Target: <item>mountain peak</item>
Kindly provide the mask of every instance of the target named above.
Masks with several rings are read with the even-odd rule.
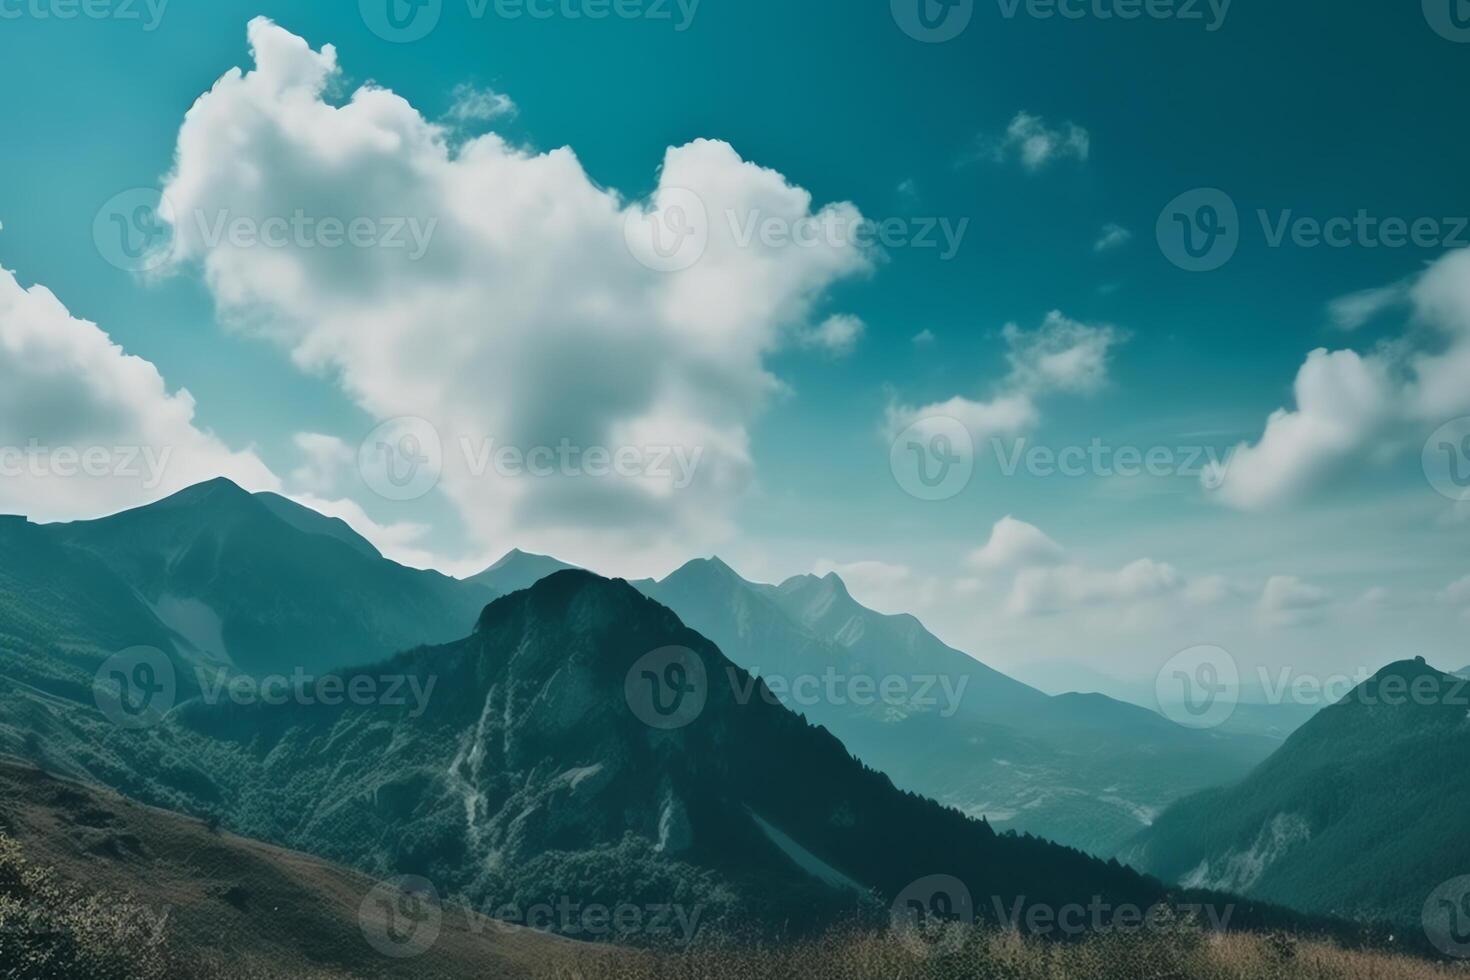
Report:
[[[571,570],[576,567],[553,557],[534,553],[514,548],[482,572],[470,577],[464,581],[484,586],[499,594],[509,594],[531,587],[544,578],[561,571]]]

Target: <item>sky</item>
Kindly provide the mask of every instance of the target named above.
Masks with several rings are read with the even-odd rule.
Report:
[[[1218,646],[1247,678],[1348,675],[1418,653],[1447,668],[1464,667],[1470,610],[1470,251],[1469,138],[1458,118],[1470,69],[1470,35],[1440,0],[1346,10],[1340,4],[1166,3],[1019,0],[770,3],[766,0],[369,0],[326,3],[0,0],[0,270],[0,510],[60,521],[112,513],[220,474],[342,516],[398,561],[467,575],[516,546],[626,577],[664,574],[689,558],[717,554],[756,580],[835,570],[864,603],[916,614],[953,645],[1041,686],[1144,690],[1180,652]]]

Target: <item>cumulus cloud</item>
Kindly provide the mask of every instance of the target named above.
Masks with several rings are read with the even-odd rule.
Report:
[[[592,180],[570,148],[532,154],[490,133],[457,146],[403,98],[381,87],[364,86],[338,105],[327,97],[340,75],[334,47],[319,50],[263,18],[248,26],[255,68],[227,72],[190,110],[179,133],[175,167],[165,189],[176,216],[179,260],[199,263],[225,320],[286,347],[297,366],[336,379],[355,402],[375,418],[422,417],[437,430],[444,448],[440,488],[456,506],[476,546],[515,544],[596,567],[615,555],[622,571],[655,571],[729,536],[729,512],[753,476],[748,427],[779,383],[764,366],[768,353],[802,336],[829,285],[872,268],[872,256],[839,235],[813,235],[799,243],[741,239],[722,216],[732,214],[850,229],[862,218],[848,203],[814,210],[811,196],[776,172],[744,161],[729,145],[705,139],[668,150],[649,202],[631,202]],[[421,258],[390,247],[248,247],[208,239],[193,217],[226,214],[258,221],[303,210],[318,218],[414,219],[435,231]],[[635,473],[509,477],[480,466],[491,440],[496,447],[636,450],[647,465]],[[679,271],[660,271],[634,232],[645,228],[681,236],[693,229],[703,252]],[[688,487],[654,465],[672,446],[701,461]]]
[[[865,324],[859,317],[843,314],[838,314],[829,317],[819,325],[803,335],[800,342],[803,346],[820,349],[834,357],[845,357],[852,353],[866,328]]]
[[[1087,130],[1069,121],[1054,128],[1041,117],[1022,109],[1010,122],[1003,137],[997,139],[992,137],[982,138],[978,148],[978,155],[1000,163],[1015,159],[1029,172],[1037,172],[1054,162],[1070,158],[1085,163],[1090,155],[1090,135]]]
[[[1238,446],[1227,464],[1209,467],[1202,477],[1206,487],[1217,487],[1216,500],[1238,509],[1257,510],[1290,501],[1349,467],[1423,441],[1424,431],[1470,410],[1470,250],[1457,250],[1438,260],[1406,290],[1417,329],[1364,355],[1350,350],[1311,352],[1298,373],[1294,388],[1296,407],[1272,412],[1257,443]]]
[[[887,429],[890,436],[912,425],[922,425],[928,420],[952,418],[965,425],[976,439],[1017,435],[1037,427],[1041,417],[1038,400],[1052,394],[1093,394],[1105,386],[1111,350],[1126,338],[1123,332],[1109,324],[1091,325],[1072,320],[1053,310],[1035,331],[1025,331],[1010,323],[1003,329],[1009,370],[996,395],[981,401],[961,396],[922,406],[891,404],[887,411]]]
[[[1294,576],[1273,576],[1266,583],[1258,607],[1261,620],[1268,625],[1281,627],[1302,625],[1319,620],[1332,601],[1332,595],[1325,589],[1306,583]]]
[[[1337,328],[1347,331],[1357,330],[1380,315],[1408,300],[1412,280],[1404,280],[1389,286],[1362,290],[1329,301],[1328,311],[1331,321]]]
[[[81,519],[141,505],[207,479],[224,475],[251,489],[276,489],[279,480],[251,450],[234,450],[195,422],[195,401],[187,390],[170,391],[153,363],[125,352],[96,324],[73,316],[51,291],[39,284],[23,289],[13,272],[0,267],[0,512],[24,514],[38,521]]]

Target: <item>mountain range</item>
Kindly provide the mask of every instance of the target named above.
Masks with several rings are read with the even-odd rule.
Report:
[[[1439,884],[1470,872],[1470,845],[1464,834],[1470,794],[1463,761],[1470,756],[1470,678],[1438,672],[1420,659],[1390,664],[1296,731],[1274,755],[1236,785],[1205,791],[1174,804],[1124,851],[1132,862],[1164,879],[1194,886],[1219,888],[1319,914],[1394,922],[1417,931],[1426,902]]]

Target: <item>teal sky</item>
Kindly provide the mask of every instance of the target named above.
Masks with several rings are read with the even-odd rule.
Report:
[[[1007,18],[996,0],[976,3],[971,24],[953,41],[923,44],[900,30],[888,3],[701,0],[684,31],[677,3],[668,19],[472,18],[464,0],[446,0],[439,25],[423,40],[394,44],[369,30],[357,4],[172,0],[152,31],[140,20],[39,17],[30,2],[0,20],[0,80],[7,140],[0,158],[0,267],[52,291],[73,317],[91,321],[196,401],[194,424],[234,451],[254,451],[287,491],[350,502],[394,533],[402,557],[463,572],[512,546],[587,541],[579,560],[616,574],[662,573],[682,559],[716,550],[752,578],[838,568],[862,600],[919,613],[948,639],[997,664],[1050,683],[1059,664],[1081,661],[1103,674],[1142,679],[1178,648],[1218,641],[1245,663],[1294,663],[1322,672],[1422,651],[1460,668],[1469,598],[1465,510],[1430,486],[1419,454],[1431,432],[1470,410],[1451,396],[1430,398],[1417,358],[1441,358],[1440,386],[1470,392],[1470,360],[1458,356],[1470,323],[1470,287],[1452,241],[1402,247],[1272,247],[1256,211],[1307,217],[1435,218],[1446,237],[1469,210],[1470,141],[1460,116],[1470,76],[1470,45],[1440,35],[1420,5],[1271,4],[1237,0],[1214,31],[1201,21]],[[887,248],[869,270],[822,279],[757,360],[781,385],[729,426],[748,434],[750,463],[737,492],[721,491],[706,505],[720,514],[678,546],[641,549],[602,532],[621,504],[585,503],[575,489],[523,507],[553,530],[543,535],[467,514],[472,505],[439,490],[405,503],[381,499],[354,471],[305,487],[297,433],[325,434],[353,450],[386,415],[335,364],[311,365],[242,320],[196,261],[157,281],[113,267],[93,242],[93,220],[108,199],[133,187],[160,187],[173,168],[184,114],[229,68],[253,66],[245,25],[261,15],[318,49],[335,44],[341,71],[327,98],[338,105],[368,81],[398,94],[429,120],[445,120],[467,85],[510,97],[516,113],[465,124],[451,142],[492,130],[535,152],[571,146],[592,184],[637,201],[654,191],[667,148],[712,138],[812,194],[813,209],[848,201],[870,219],[969,221],[953,259],[926,248]],[[1382,383],[1370,392],[1334,373],[1321,402],[1329,424],[1283,435],[1283,457],[1303,469],[1284,488],[1207,493],[1196,478],[1003,476],[990,461],[989,432],[975,431],[982,459],[964,491],[938,502],[907,495],[890,467],[890,447],[907,409],[1024,394],[1036,416],[1018,432],[1037,445],[1230,448],[1260,442],[1272,411],[1299,408],[1291,385],[1315,348],[1353,352]],[[1194,188],[1220,188],[1239,209],[1240,248],[1222,269],[1188,273],[1170,262],[1154,233],[1166,204]],[[1026,380],[1008,360],[1007,323],[1039,339],[1053,310],[1083,330],[1110,330],[1097,372],[1080,383]],[[974,557],[1008,514],[1064,548],[1031,566]],[[590,356],[547,419],[592,387],[610,403],[641,375]],[[1367,290],[1389,290],[1356,330],[1334,322],[1332,301]],[[865,325],[850,350],[814,339],[817,326],[839,313]],[[1008,134],[1028,127],[1052,152],[1033,167]],[[501,310],[487,308],[460,329],[494,332]],[[313,178],[297,206],[330,209]],[[106,491],[57,518],[108,509]],[[1097,248],[1109,225],[1128,232],[1116,247]],[[24,445],[29,433],[12,425],[4,439]],[[28,509],[19,490],[0,509]],[[1085,130],[1085,154],[1067,139]]]

